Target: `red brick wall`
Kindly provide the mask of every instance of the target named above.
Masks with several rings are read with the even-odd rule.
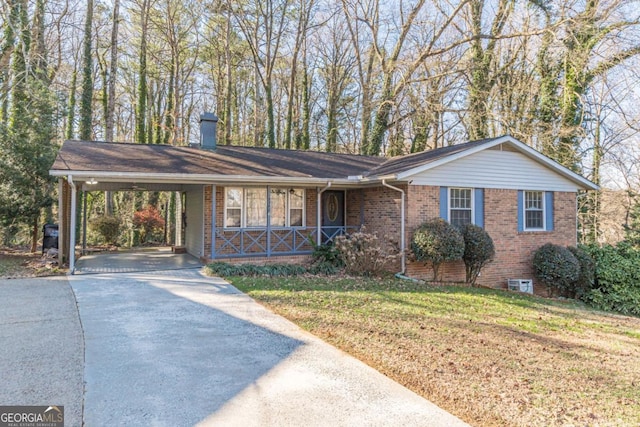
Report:
[[[479,284],[494,287],[507,288],[507,279],[514,278],[534,279],[534,288],[536,292],[544,293],[543,286],[536,283],[532,266],[532,257],[535,250],[546,243],[552,243],[565,246],[576,244],[576,194],[567,192],[554,192],[554,230],[541,232],[517,232],[517,190],[484,189],[485,229],[493,239],[496,249],[496,259],[484,269],[478,279]],[[419,186],[409,186],[410,206],[408,217],[408,239],[416,227],[426,219],[439,216],[439,187]],[[443,266],[443,279],[447,281],[465,281],[464,264],[460,261]],[[408,274],[413,277],[432,279],[432,270],[418,263],[409,263]]]
[[[373,187],[361,190],[364,195],[363,201],[364,209],[364,224],[367,233],[377,234],[379,238],[388,240],[398,247],[400,246],[400,233],[401,225],[400,221],[401,203],[401,193],[386,187]],[[407,185],[398,185],[397,187],[405,190],[405,203],[407,199],[406,191]],[[405,210],[407,208],[407,204],[405,204]]]

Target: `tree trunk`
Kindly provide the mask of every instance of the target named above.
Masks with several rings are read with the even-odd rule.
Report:
[[[119,17],[119,8],[120,0],[114,0],[114,6],[112,20],[113,21],[111,34],[110,65],[109,70],[107,111],[105,119],[105,137],[106,141],[114,141],[114,125],[115,103],[118,62],[118,39]],[[106,214],[112,214],[109,209]],[[106,192],[110,195],[112,193]]]
[[[146,130],[147,98],[147,43],[148,17],[149,0],[143,0],[142,7],[140,13],[141,22],[139,70],[137,98],[136,119],[136,143],[145,144],[147,135]]]
[[[83,55],[82,82],[82,93],[80,109],[80,118],[79,137],[83,140],[92,140],[92,112],[93,90],[93,77],[92,54],[92,30],[93,8],[94,3],[93,0],[87,0],[87,12],[85,24]]]
[[[37,252],[37,247],[39,230],[39,226],[38,215],[35,215],[33,219],[32,230],[32,232],[31,253],[33,253]]]

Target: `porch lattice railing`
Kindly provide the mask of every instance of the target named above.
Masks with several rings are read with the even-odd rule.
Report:
[[[225,258],[295,255],[311,254],[317,239],[317,228],[313,227],[306,228],[274,229],[258,229],[252,228],[230,229],[219,228],[215,229],[212,258],[216,259]],[[338,236],[351,232],[359,231],[360,227],[355,226],[321,227],[322,243],[330,242]]]

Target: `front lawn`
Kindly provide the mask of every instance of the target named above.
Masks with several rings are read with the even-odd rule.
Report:
[[[592,311],[577,303],[550,300],[494,290],[457,287],[431,287],[393,279],[291,277],[287,278],[237,277],[229,279],[234,285],[268,307],[316,335],[358,358],[443,408],[475,426],[569,426],[640,426],[640,319]]]

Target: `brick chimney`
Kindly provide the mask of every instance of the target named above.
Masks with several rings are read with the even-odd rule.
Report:
[[[200,115],[200,144],[201,148],[206,149],[215,150],[217,146],[217,138],[216,136],[218,117],[213,113],[206,112]]]

